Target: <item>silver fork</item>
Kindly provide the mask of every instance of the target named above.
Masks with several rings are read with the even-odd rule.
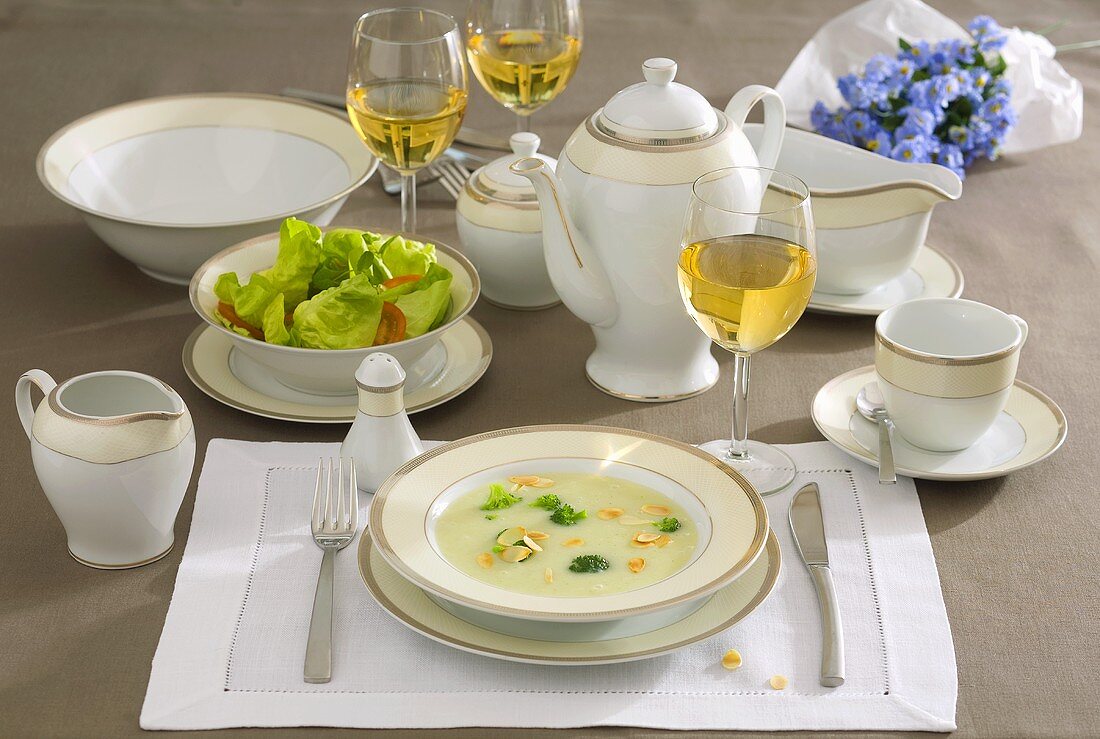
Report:
[[[448,156],[444,156],[432,163],[422,171],[417,174],[417,186],[423,186],[438,181],[451,196],[457,200],[458,195],[469,176],[469,171],[461,164]],[[383,190],[386,194],[395,196],[401,193],[401,178],[399,174],[385,167],[380,167],[379,172]]]
[[[334,463],[332,458],[328,459],[327,471],[324,459],[319,460],[315,493],[312,509],[311,524],[314,541],[324,551],[315,595],[304,664],[304,680],[308,683],[325,683],[331,680],[333,595],[334,585],[334,561],[336,552],[348,545],[356,534],[358,522],[358,492],[354,463],[350,458],[347,465],[349,484],[345,486],[345,462],[341,456],[335,475],[336,479],[334,492]]]

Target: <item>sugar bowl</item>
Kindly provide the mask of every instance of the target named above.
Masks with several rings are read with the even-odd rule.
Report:
[[[534,133],[522,132],[511,135],[510,143],[513,153],[494,160],[471,175],[457,201],[456,221],[465,254],[476,267],[481,279],[483,298],[501,307],[522,310],[537,310],[557,305],[559,299],[550,281],[543,255],[542,223],[539,206],[533,188],[527,179],[509,171],[509,164],[520,159],[533,156],[543,160],[552,168],[556,166],[556,160],[537,153],[541,140]]]

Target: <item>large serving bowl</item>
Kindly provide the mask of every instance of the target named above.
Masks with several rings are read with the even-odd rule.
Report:
[[[925,240],[934,205],[945,200],[956,200],[962,193],[962,181],[953,171],[939,165],[904,163],[816,134],[789,128],[785,132],[782,148],[775,168],[802,178],[810,190],[816,233],[818,266],[815,291],[836,294],[863,294],[903,275],[912,267]],[[745,124],[744,134],[757,146],[763,138],[762,124]]]
[[[189,292],[192,305],[201,318],[231,339],[235,352],[240,352],[255,366],[286,387],[315,396],[354,396],[356,392],[354,373],[364,358],[374,351],[384,351],[392,355],[407,369],[423,357],[439,340],[441,334],[460,320],[471,310],[480,293],[480,282],[474,266],[454,248],[423,236],[408,235],[409,238],[435,244],[438,263],[452,272],[451,305],[446,319],[439,327],[418,337],[377,347],[337,350],[315,349],[275,345],[240,335],[224,327],[214,316],[219,300],[212,290],[219,275],[225,272],[236,272],[241,283],[246,283],[254,272],[270,268],[278,253],[279,235],[274,233],[252,239],[221,251],[198,268],[190,281]]]
[[[688,445],[641,432],[593,426],[546,425],[507,429],[465,438],[431,449],[398,469],[376,492],[368,520],[376,548],[394,569],[459,618],[495,631],[530,638],[581,641],[623,637],[660,628],[683,618],[701,607],[710,595],[742,574],[763,550],[768,532],[768,513],[759,495],[741,475],[711,456]],[[436,526],[447,507],[472,489],[513,475],[530,474],[534,468],[542,472],[586,472],[622,478],[645,485],[670,498],[694,523],[699,541],[687,566],[654,584],[620,593],[579,596],[555,596],[518,593],[472,578],[448,562],[441,553],[436,538]]]
[[[200,264],[224,247],[277,229],[286,217],[295,216],[323,226],[329,224],[351,192],[371,176],[378,165],[342,113],[288,98],[253,94],[202,94],[152,98],[111,107],[83,117],[56,132],[41,148],[37,161],[38,178],[55,197],[79,210],[91,229],[113,249],[152,277],[185,285]]]

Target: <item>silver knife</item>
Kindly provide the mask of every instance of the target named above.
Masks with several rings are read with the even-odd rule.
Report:
[[[829,563],[828,551],[820,502],[819,487],[814,483],[808,483],[794,497],[789,508],[789,518],[794,540],[799,552],[811,575],[817,592],[822,623],[822,654],[820,684],[827,687],[837,687],[844,683],[844,657],[843,636],[839,608]]]
[[[511,152],[511,146],[508,138],[491,134],[478,130],[463,126],[456,135],[455,142],[479,148],[498,150],[507,152]],[[282,90],[280,94],[343,110],[346,104],[344,98],[340,96],[308,90],[287,87]]]

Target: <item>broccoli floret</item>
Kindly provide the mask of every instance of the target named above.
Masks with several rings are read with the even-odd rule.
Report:
[[[483,517],[487,520],[491,520],[489,521],[495,520],[498,516],[495,514],[487,514]]]
[[[481,506],[481,510],[495,510],[507,508],[516,503],[521,501],[522,497],[516,496],[510,493],[500,483],[494,483],[490,485],[490,492],[486,503]]]
[[[547,494],[541,496],[534,502],[528,505],[532,507],[542,508],[546,510],[553,511],[560,507],[562,503],[559,497],[555,494]]]
[[[604,557],[594,554],[589,554],[576,557],[569,566],[570,571],[578,573],[594,573],[607,570],[610,566],[608,561]]]
[[[557,524],[565,526],[573,525],[577,523],[581,520],[587,518],[587,510],[575,511],[571,505],[567,504],[562,504],[554,510],[550,517],[551,521]]]
[[[659,530],[666,533],[674,532],[681,528],[681,524],[677,518],[673,517],[665,517],[661,520],[651,524]]]

